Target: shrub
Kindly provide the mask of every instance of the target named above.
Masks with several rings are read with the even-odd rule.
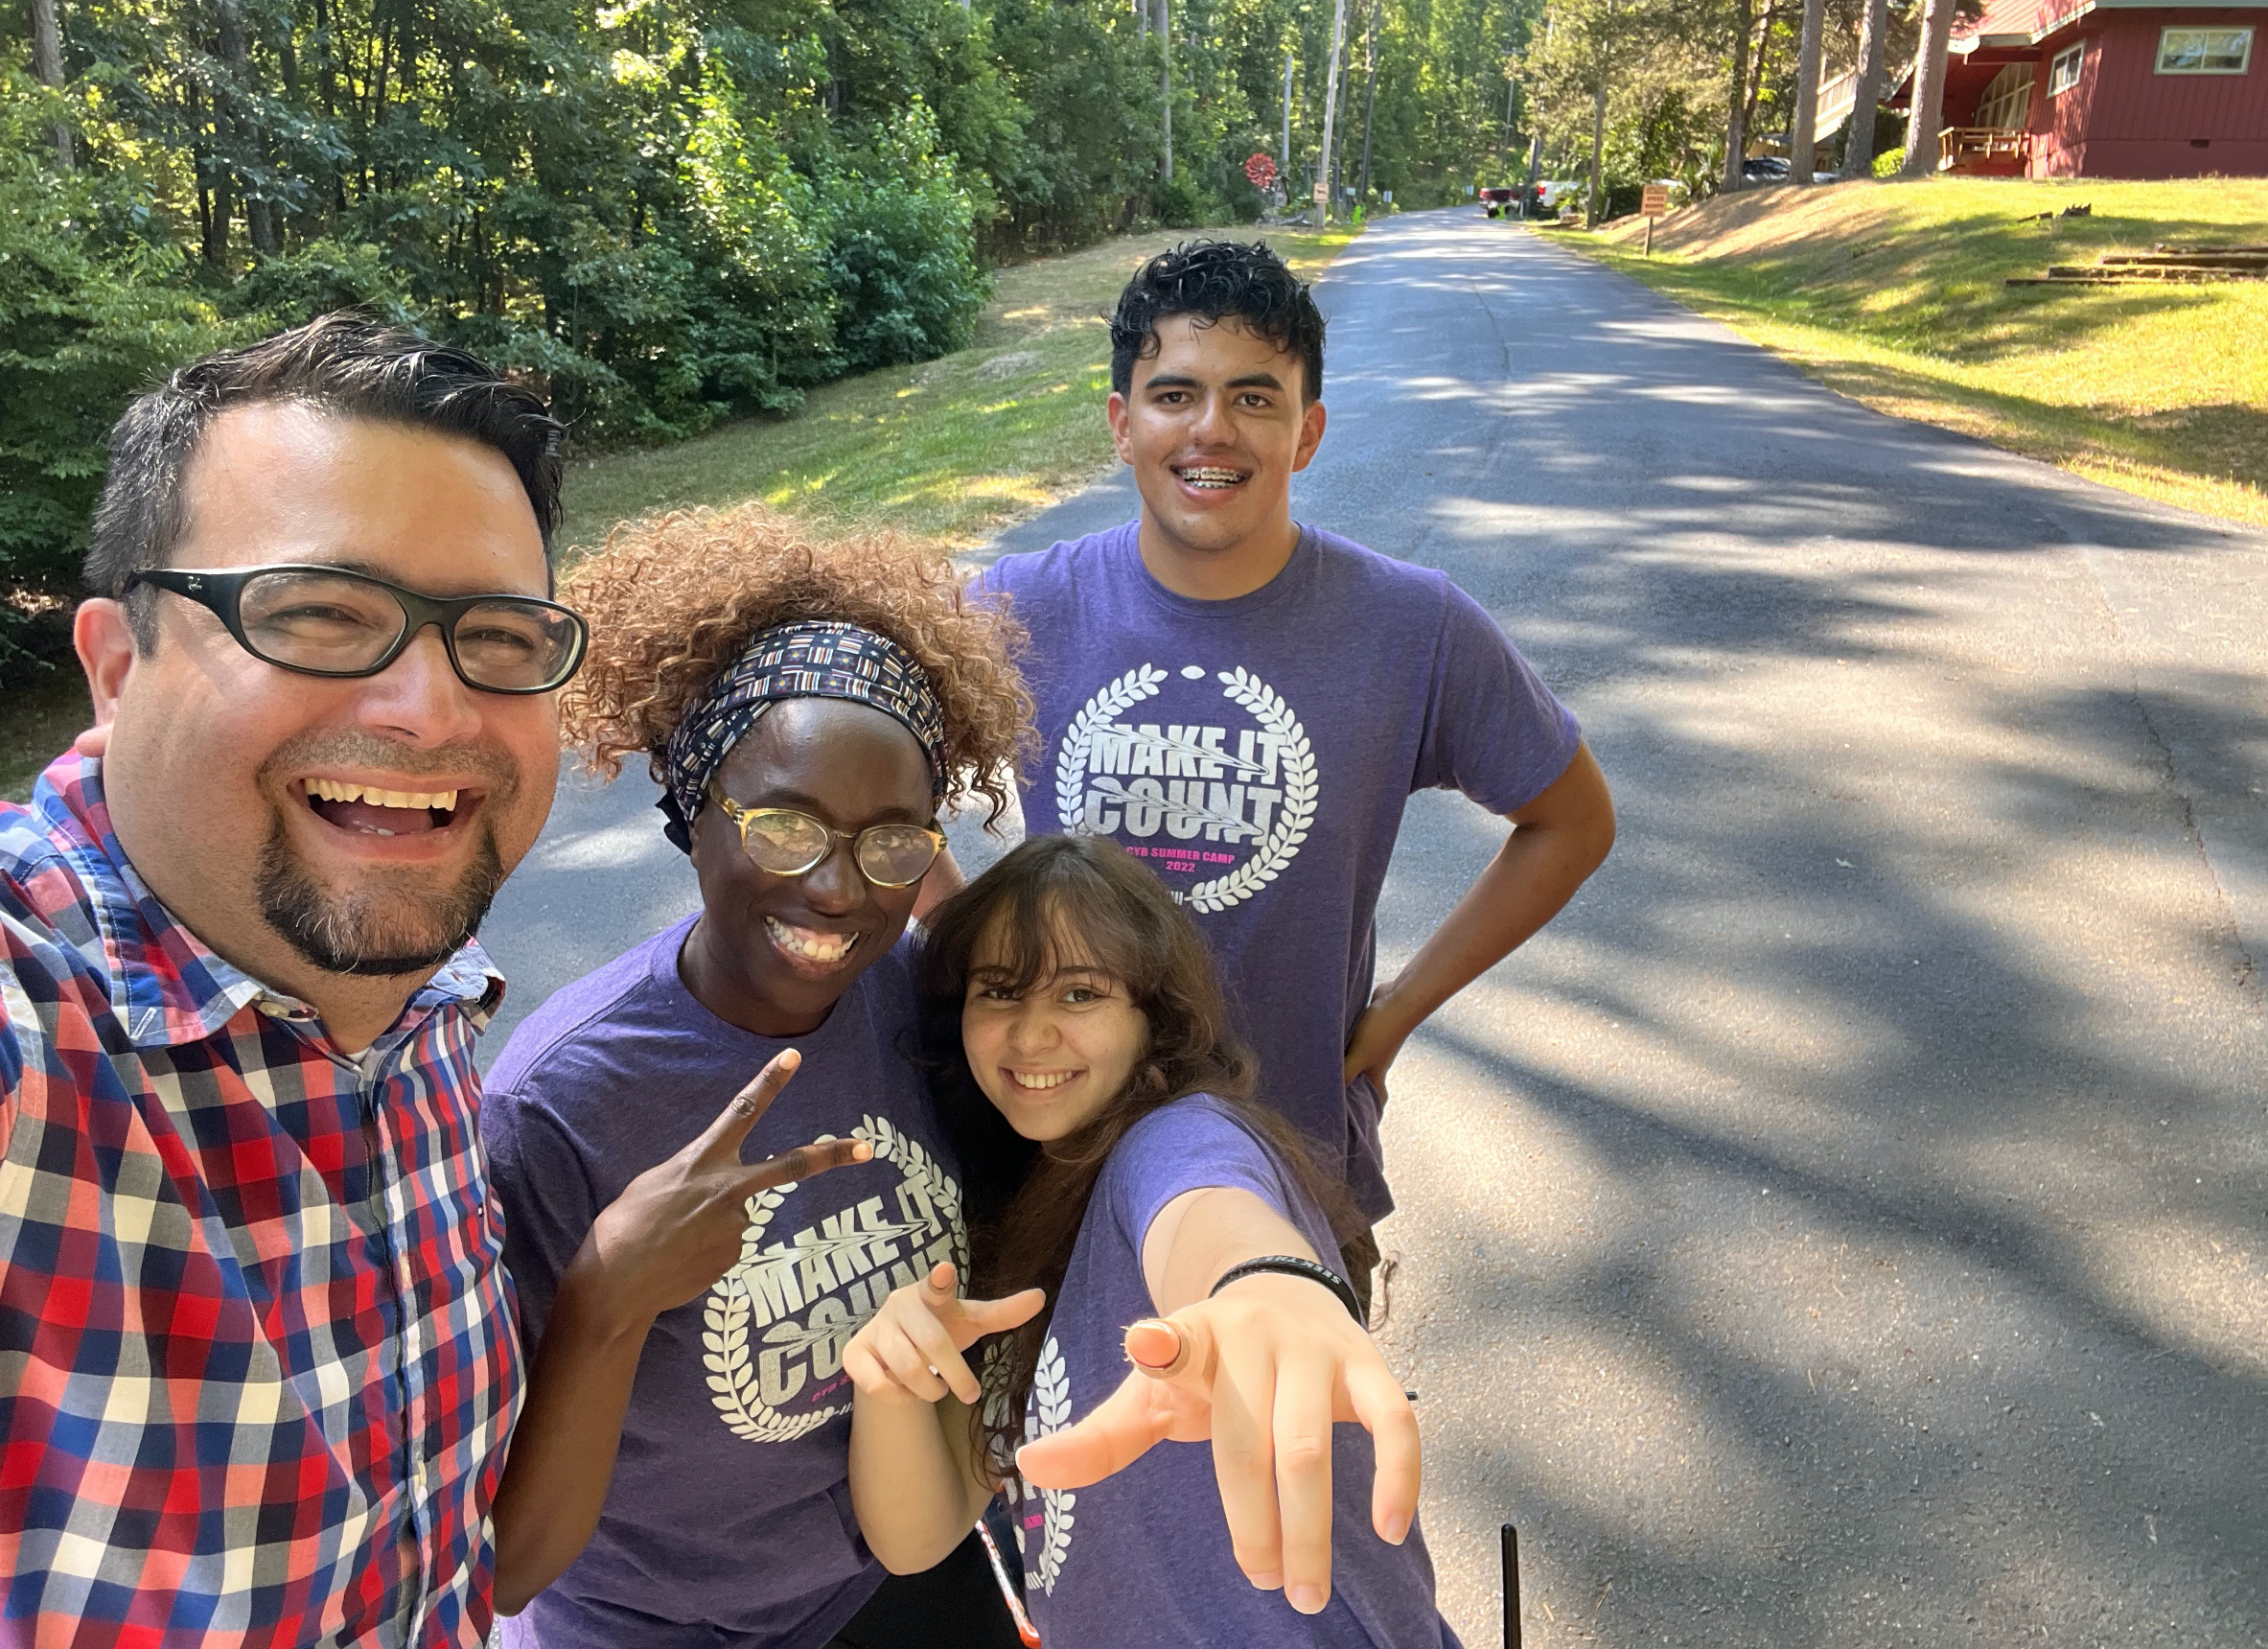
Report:
[[[414,325],[418,318],[405,274],[389,261],[382,247],[365,243],[351,244],[326,238],[304,244],[286,254],[258,260],[243,279],[220,298],[226,314],[261,319],[265,330],[283,330],[340,309],[362,309],[395,324]]]
[[[1162,223],[1175,227],[1201,225],[1228,215],[1198,181],[1182,171],[1169,180],[1161,181],[1155,186],[1153,197],[1157,217]]]
[[[1904,164],[1906,150],[1902,145],[1886,151],[1876,156],[1872,164],[1872,175],[1878,178],[1886,178],[1895,176]]]
[[[959,182],[952,157],[937,153],[937,129],[931,112],[916,101],[876,141],[872,151],[829,170],[821,186],[821,212],[829,231],[827,261],[839,308],[835,322],[835,360],[841,370],[851,373],[931,359],[968,344],[990,282],[977,262],[974,230],[978,203]]]
[[[232,326],[182,283],[179,261],[167,248],[132,233],[149,215],[130,183],[81,171],[60,175],[38,165],[54,105],[19,76],[0,87],[0,669],[22,663],[34,612],[75,593],[87,520],[104,474],[108,427],[126,403],[174,365],[255,329]]]

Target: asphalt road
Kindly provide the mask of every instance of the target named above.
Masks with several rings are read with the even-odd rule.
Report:
[[[1401,1210],[1381,1231],[1400,1266],[1385,1340],[1420,1398],[1428,1441],[1426,1516],[1446,1611],[1470,1646],[1499,1643],[1497,1525],[1519,1526],[1527,1644],[2252,1646],[2268,1641],[2268,542],[1840,401],[1727,333],[1524,231],[1463,210],[1389,220],[1345,253],[1328,276],[1330,431],[1294,508],[1391,554],[1445,568],[1492,610],[1581,715],[1622,808],[1617,853],[1560,922],[1438,1016],[1397,1065],[1385,1134]],[[607,791],[571,787],[488,930],[518,1010],[692,904],[691,877],[659,835],[642,778]],[[1492,853],[1501,828],[1456,797],[1414,799],[1383,907],[1383,965],[1405,958]],[[1133,513],[1122,476],[1007,535],[1002,547],[1034,546]]]

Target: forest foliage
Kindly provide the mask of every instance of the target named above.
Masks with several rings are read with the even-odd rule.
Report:
[[[934,357],[966,343],[995,264],[1077,247],[1140,224],[1251,221],[1265,204],[1242,170],[1255,151],[1278,156],[1301,197],[1315,172],[1335,18],[1331,0],[0,0],[0,662],[68,599],[110,423],[130,396],[197,353],[355,304],[470,347],[545,390],[584,450],[682,438],[730,416],[784,412],[829,378]],[[1540,0],[1345,0],[1336,156],[1344,178],[1423,204],[1464,193],[1514,148],[1506,67]]]

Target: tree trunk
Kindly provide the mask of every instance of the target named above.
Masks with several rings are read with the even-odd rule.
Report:
[[[1743,166],[1747,137],[1747,89],[1748,75],[1748,52],[1753,21],[1752,0],[1736,0],[1728,113],[1724,170],[1721,187],[1725,194],[1739,191],[1745,184]]]
[[[1331,169],[1340,72],[1340,62],[1345,35],[1346,0],[1335,0],[1332,43],[1327,83],[1321,152],[1319,159],[1318,174],[1325,187],[1325,197],[1318,223],[1328,224],[1335,202],[1331,194]]]
[[[1791,181],[1802,187],[1812,184],[1817,142],[1817,106],[1820,79],[1824,0],[1804,0],[1790,148]]]
[[[1881,98],[1886,36],[1887,30],[1887,0],[1867,0],[1863,17],[1860,63],[1854,92],[1855,100],[1846,132],[1844,159],[1840,174],[1846,178],[1863,178],[1871,175],[1878,104]]]
[[[214,107],[216,131],[227,131],[238,152],[258,152],[266,147],[245,111],[245,93],[250,71],[239,0],[216,0],[218,55],[224,65],[225,95],[216,96]],[[272,203],[255,191],[249,180],[237,175],[217,190],[216,215],[222,218],[222,250],[224,254],[226,230],[223,205],[230,183],[243,190],[249,237],[256,250],[268,257],[280,250]]]
[[[50,88],[60,90],[65,82],[56,0],[30,0],[34,66],[36,79]],[[71,171],[76,164],[73,133],[68,126],[58,122],[49,129],[59,166]]]
[[[1595,93],[1593,138],[1591,151],[1588,203],[1585,229],[1595,229],[1603,217],[1602,175],[1604,123],[1608,98],[1606,76],[1602,71]]]
[[[1956,0],[1928,0],[1921,39],[1917,52],[1905,157],[1900,174],[1909,177],[1930,176],[1937,170],[1939,137],[1950,35]]]
[[[1777,0],[1771,0],[1767,6],[1757,35],[1745,104],[1744,129],[1752,131],[1757,116],[1762,87],[1768,72],[1772,31],[1778,19],[1780,8]]]

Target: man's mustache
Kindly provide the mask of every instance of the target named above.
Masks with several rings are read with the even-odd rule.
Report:
[[[494,740],[470,741],[435,749],[423,749],[365,733],[330,732],[299,736],[279,747],[260,765],[259,778],[265,780],[286,771],[336,767],[389,772],[410,779],[441,775],[461,778],[469,773],[478,778],[482,788],[498,802],[510,801],[521,784],[521,765]]]

